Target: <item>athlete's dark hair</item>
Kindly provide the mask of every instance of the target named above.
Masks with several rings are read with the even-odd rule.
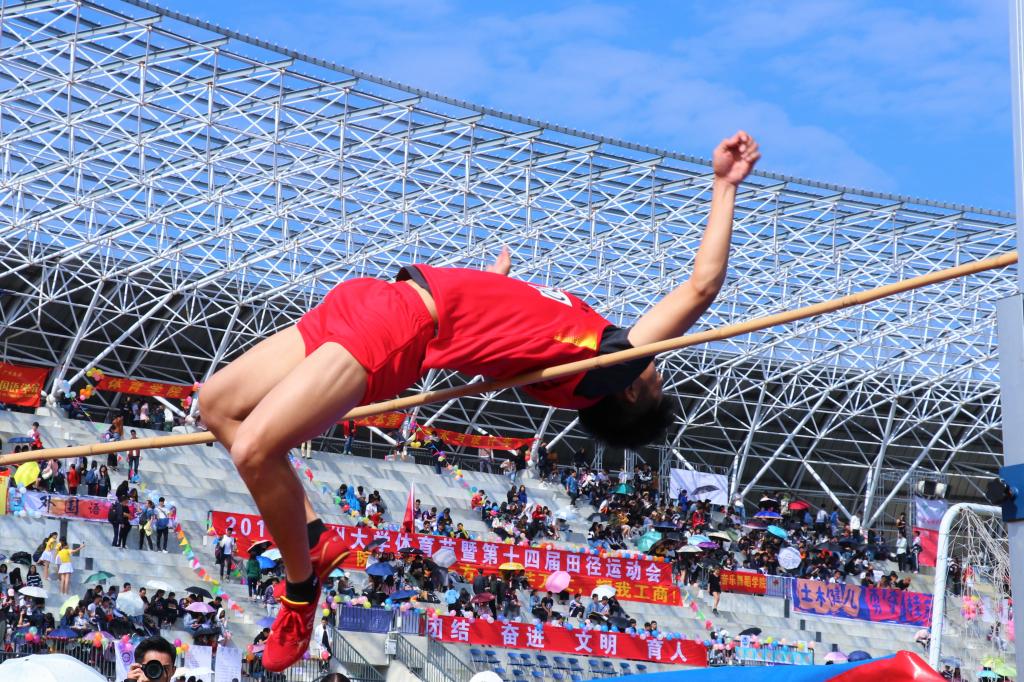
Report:
[[[636,449],[654,441],[664,434],[673,421],[674,414],[669,399],[662,394],[655,399],[630,402],[625,400],[620,393],[606,396],[593,406],[578,410],[578,414],[582,427],[599,440],[612,447]]]

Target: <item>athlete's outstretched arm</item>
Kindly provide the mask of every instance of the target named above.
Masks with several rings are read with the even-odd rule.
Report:
[[[501,251],[493,264],[488,267],[485,271],[508,276],[511,269],[511,261],[510,252],[507,246],[502,246]]]
[[[711,304],[719,292],[726,276],[732,231],[734,205],[737,187],[753,168],[760,156],[757,142],[745,132],[741,131],[719,143],[713,154],[714,179],[710,214],[701,244],[696,255],[690,278],[671,292],[640,318],[630,331],[628,338],[632,345],[637,346],[679,336],[685,333]]]

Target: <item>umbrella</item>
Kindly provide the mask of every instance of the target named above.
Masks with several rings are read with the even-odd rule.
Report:
[[[630,627],[630,623],[628,618],[620,616],[614,616],[609,619],[609,624],[621,630],[625,630],[626,628]]]
[[[268,616],[257,620],[256,625],[262,628],[266,628],[272,626],[275,619],[273,616]]]
[[[678,548],[682,541],[674,539],[667,538],[658,541],[647,550],[647,553],[654,556],[663,556],[667,553]]]
[[[400,554],[409,555],[423,555],[424,553],[421,549],[408,546],[402,548],[398,550]]]
[[[272,548],[263,552],[261,555],[269,559],[277,561],[281,560],[281,554],[280,550],[276,548]]]
[[[634,493],[634,489],[632,485],[625,483],[620,484],[611,491],[613,494],[628,495]]]
[[[174,588],[168,583],[160,580],[152,579],[146,582],[146,587],[155,591],[159,591],[161,590],[168,593],[174,591]]]
[[[762,510],[754,515],[755,518],[768,519],[777,519],[781,518],[781,514],[777,512],[768,510]]]
[[[384,578],[394,574],[394,570],[390,564],[386,562],[378,562],[366,569],[366,573],[371,576],[380,577]]]
[[[457,559],[454,551],[450,548],[443,548],[432,554],[433,561],[439,566],[443,568],[448,568],[455,563]]]
[[[386,538],[376,538],[370,542],[366,545],[365,550],[371,550],[386,544],[387,540]]]
[[[788,538],[788,534],[787,531],[780,527],[775,525],[769,525],[767,528],[767,532],[779,538],[784,540]]]
[[[765,495],[760,498],[760,503],[778,503],[777,499],[768,495]]]
[[[981,670],[977,675],[977,679],[997,679],[1001,676],[995,672],[991,670]]]
[[[702,542],[697,545],[699,549],[706,550],[715,550],[720,546],[714,542],[709,541],[707,542]]]
[[[336,579],[339,578],[346,577],[347,573],[343,570],[339,568],[334,568],[331,572],[328,577]]]
[[[55,639],[62,640],[75,639],[79,637],[78,633],[70,628],[62,627],[63,628],[58,628],[45,635],[49,639]]]
[[[555,593],[560,593],[568,587],[571,581],[571,575],[565,571],[556,571],[549,575],[545,581],[544,588],[548,591]]]
[[[588,619],[598,624],[606,624],[609,620],[607,616],[596,612],[592,612],[588,617]]]
[[[797,500],[792,501],[789,505],[789,509],[793,511],[801,511],[806,510],[811,508],[811,505],[807,502],[803,500]]]
[[[271,544],[270,540],[264,540],[252,544],[249,549],[249,556],[256,556],[263,553],[269,549]]]
[[[494,600],[495,596],[489,592],[482,592],[477,594],[472,597],[471,602],[475,604],[486,603]]]
[[[20,486],[27,487],[36,481],[39,477],[40,471],[38,463],[34,462],[27,462],[18,466],[14,476],[15,482]]]
[[[207,590],[201,587],[196,586],[192,586],[185,590],[187,593],[209,599],[212,599],[212,594]]]
[[[691,545],[687,545],[682,547],[677,550],[680,553],[690,553],[694,554],[701,553],[702,550],[699,547]]]
[[[827,543],[822,543],[816,546],[816,549],[821,550],[826,550],[832,552],[837,552],[841,550],[841,547],[837,543],[825,542]]]
[[[505,562],[499,566],[499,570],[505,571],[507,570],[511,571],[520,570],[524,570],[525,567],[520,563],[516,562]]]
[[[1016,678],[1017,676],[1017,671],[1016,667],[1008,663],[1003,663],[993,667],[993,671],[998,675],[1005,677]]]
[[[724,541],[722,542],[735,540],[735,538],[731,533],[724,531],[717,531],[706,534],[709,538]]]
[[[854,662],[868,660],[872,658],[870,654],[865,651],[861,650],[856,650],[847,655],[847,662]]]
[[[214,609],[206,603],[200,602],[194,602],[185,608],[186,610],[193,613],[200,613],[204,614],[213,613]]]
[[[459,593],[454,589],[449,589],[444,595],[444,599],[446,603],[450,605],[454,604],[458,601]]]
[[[98,571],[85,578],[84,583],[87,584],[95,582],[96,583],[104,582],[115,576],[105,571]]]
[[[753,519],[742,524],[743,528],[751,530],[765,530],[767,523]]]
[[[756,636],[762,633],[761,629],[756,627],[752,627],[744,630],[739,633],[740,636]]]
[[[638,539],[636,543],[637,549],[644,553],[648,552],[651,547],[663,537],[659,532],[652,530],[646,533]]]
[[[33,563],[31,557],[31,556],[28,552],[20,551],[21,552],[16,552],[11,555],[10,560],[14,563],[29,566]]]
[[[115,608],[126,616],[131,617],[139,616],[143,614],[145,609],[145,604],[139,595],[134,592],[122,592],[117,598]]]
[[[838,540],[838,544],[841,546],[856,546],[862,543],[861,542],[860,539],[850,536],[848,537],[843,537]]]
[[[657,530],[674,532],[679,530],[675,524],[671,522],[666,521],[662,521],[653,525],[653,528]]]
[[[786,570],[792,570],[796,568],[800,565],[802,558],[799,551],[792,547],[787,547],[779,552],[778,558],[779,566]]]
[[[45,590],[39,587],[25,586],[18,591],[23,595],[39,599],[47,599],[47,594]]]
[[[69,608],[76,609],[81,600],[78,596],[72,596],[67,599],[61,606],[58,613],[62,615]]]
[[[846,654],[840,651],[835,651],[827,653],[824,659],[825,662],[840,663],[845,663],[848,659]]]
[[[612,598],[616,593],[616,589],[611,585],[604,584],[606,585],[599,585],[592,591],[591,596],[600,598],[605,597]]]
[[[273,568],[277,562],[273,560],[268,558],[264,555],[260,555],[256,557],[260,570],[265,570]]]
[[[35,441],[32,437],[26,436],[16,436],[8,439],[8,443],[13,445],[16,444],[30,444]]]
[[[174,676],[176,680],[180,677],[186,679],[192,678],[199,679],[205,676],[213,674],[213,670],[207,667],[196,667],[192,668],[186,667],[180,667],[175,670]]]
[[[73,679],[77,682],[106,682],[106,678],[94,669],[72,657],[64,654],[44,654],[9,659],[0,666],[0,682],[22,682],[27,679],[36,682],[62,682]]]
[[[940,659],[940,663],[944,665],[956,668],[960,668],[964,666],[961,658],[954,656],[948,656]]]
[[[687,541],[687,544],[695,546],[699,546],[702,542],[712,542],[708,536],[699,534],[695,534],[690,536]]]
[[[403,590],[392,593],[389,598],[393,602],[397,602],[404,601],[417,596],[419,594],[419,590]]]

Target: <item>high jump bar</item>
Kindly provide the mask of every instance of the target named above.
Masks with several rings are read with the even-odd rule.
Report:
[[[425,392],[354,408],[338,420],[357,419],[432,403],[536,383],[701,344],[730,338],[872,302],[884,298],[934,284],[1012,265],[1018,262],[1018,251],[1011,251],[997,256],[956,266],[814,304],[612,353],[534,371],[514,377]],[[0,457],[0,465],[12,465],[33,461],[102,455],[130,450],[159,448],[210,443],[217,439],[209,431],[65,447],[44,449]]]

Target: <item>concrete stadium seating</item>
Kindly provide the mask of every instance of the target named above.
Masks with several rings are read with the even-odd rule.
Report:
[[[209,509],[257,513],[225,450],[216,445],[180,447],[142,453],[142,483],[178,504],[179,518],[202,564],[215,571],[212,546],[202,544]],[[914,649],[914,628],[787,614],[783,599],[725,594],[721,600],[719,617],[712,618],[716,628],[725,628],[733,634],[753,625],[777,639],[817,641],[818,657],[834,648],[844,651],[863,649],[876,656],[900,649]],[[450,508],[454,519],[476,534],[487,531],[479,516],[469,511],[469,492],[447,475],[437,476],[432,466],[367,458],[316,453],[308,463],[317,478],[335,487],[341,483],[364,486],[366,491],[379,490],[387,506],[389,521],[401,518],[410,484],[414,484],[424,507]],[[155,577],[181,587],[199,584],[172,537],[169,554],[137,551],[137,533],[132,533],[127,551],[110,547],[109,524],[72,522],[67,534],[72,542],[86,542],[87,548],[77,560],[73,591],[82,592],[81,580],[94,570],[107,570],[115,575],[113,582],[129,581],[138,586]],[[43,440],[48,447],[95,442],[107,427],[53,416],[0,412],[0,439],[24,434],[33,420],[40,422]],[[640,622],[656,619],[662,629],[701,639],[706,635],[703,626],[689,609],[631,602],[622,602],[629,614]],[[58,528],[57,521],[0,517],[0,551],[32,550],[47,533]],[[246,587],[230,580],[224,587],[246,610],[243,615],[231,614],[231,627],[237,642],[244,647],[257,629],[254,621],[266,615],[262,608],[246,601]],[[532,499],[556,509],[568,505],[568,498],[556,487],[526,476],[523,481]],[[492,497],[502,498],[510,483],[501,475],[465,471],[467,484],[486,490]],[[306,485],[313,504],[327,522],[346,522],[331,497]],[[366,657],[387,663],[373,648],[383,646],[383,640],[375,636],[344,633],[347,638],[364,638],[356,644]],[[470,667],[477,667],[468,647],[448,647]],[[584,536],[586,521],[575,521],[571,537],[579,543]],[[930,576],[921,575],[914,584],[921,591],[930,591]],[[691,590],[710,615],[710,597]],[[122,465],[120,477],[111,473],[115,487],[125,473]],[[564,673],[564,682],[572,682],[573,670]],[[139,428],[139,436],[159,435]],[[422,638],[409,638],[423,648]],[[581,503],[583,517],[590,509]],[[56,593],[56,583],[46,588]]]

